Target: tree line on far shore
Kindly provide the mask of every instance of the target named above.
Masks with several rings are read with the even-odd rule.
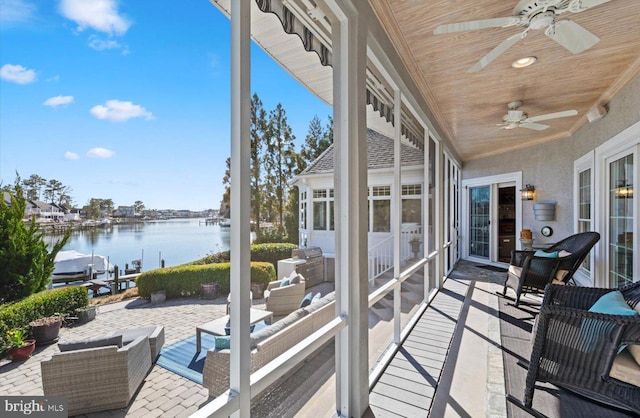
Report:
[[[115,208],[114,201],[110,198],[91,198],[85,205],[80,208],[75,207],[71,194],[72,188],[55,179],[48,180],[36,174],[32,174],[27,178],[23,179],[17,172],[14,184],[0,185],[0,190],[15,195],[19,187],[23,194],[25,199],[29,201],[43,201],[47,203],[59,205],[71,210],[84,210],[88,219],[98,219],[105,213],[111,215]],[[138,200],[133,203],[134,212],[139,213],[146,208],[142,201]]]
[[[310,121],[308,131],[300,151],[296,151],[294,142],[295,138],[287,121],[286,111],[279,102],[273,110],[267,111],[258,95],[254,93],[251,102],[251,121],[250,130],[251,142],[250,169],[251,217],[256,226],[257,242],[298,242],[299,216],[297,187],[290,187],[289,182],[303,170],[333,143],[333,121],[330,116],[325,126],[317,115]],[[229,218],[231,213],[230,202],[230,158],[227,158],[225,175],[222,180],[225,189],[220,206],[220,216]],[[265,230],[259,225],[266,222],[276,225],[275,229]]]

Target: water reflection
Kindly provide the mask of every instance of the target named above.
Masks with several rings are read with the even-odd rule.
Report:
[[[196,260],[212,253],[227,250],[230,245],[230,239],[229,228],[221,228],[217,225],[206,225],[203,219],[179,219],[175,220],[158,221],[142,223],[113,224],[105,229],[99,227],[74,231],[64,249],[73,250],[87,254],[93,253],[109,257],[111,263],[116,264],[121,268],[137,259],[143,258],[142,270],[146,271],[159,267],[164,259],[166,267],[182,264]],[[62,236],[58,234],[46,234],[45,241],[50,247]]]

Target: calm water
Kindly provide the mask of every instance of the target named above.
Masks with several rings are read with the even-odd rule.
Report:
[[[165,267],[174,266],[196,260],[209,254],[229,249],[230,243],[230,228],[221,228],[217,225],[205,225],[204,219],[174,219],[131,224],[114,224],[110,227],[104,228],[97,228],[74,232],[64,248],[66,250],[75,250],[81,253],[102,255],[109,258],[111,264],[116,265],[123,271],[126,262],[131,266],[132,259],[143,259],[142,271],[146,271],[160,267],[160,260],[165,259]],[[45,239],[50,243],[56,238],[48,235]]]

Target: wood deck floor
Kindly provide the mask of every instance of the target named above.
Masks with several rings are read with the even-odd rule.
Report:
[[[429,413],[438,383],[441,375],[463,303],[469,286],[454,280],[447,280],[442,291],[437,295],[413,329],[383,374],[370,393],[370,416],[380,417],[426,417]]]

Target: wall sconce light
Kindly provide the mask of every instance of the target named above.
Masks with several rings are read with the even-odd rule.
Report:
[[[618,187],[615,190],[615,194],[616,198],[622,199],[627,198],[633,198],[633,190],[634,192],[633,186],[625,184],[624,186]]]
[[[525,188],[520,189],[522,198],[522,200],[533,200],[534,198],[535,187],[532,185],[528,184],[523,187]]]

